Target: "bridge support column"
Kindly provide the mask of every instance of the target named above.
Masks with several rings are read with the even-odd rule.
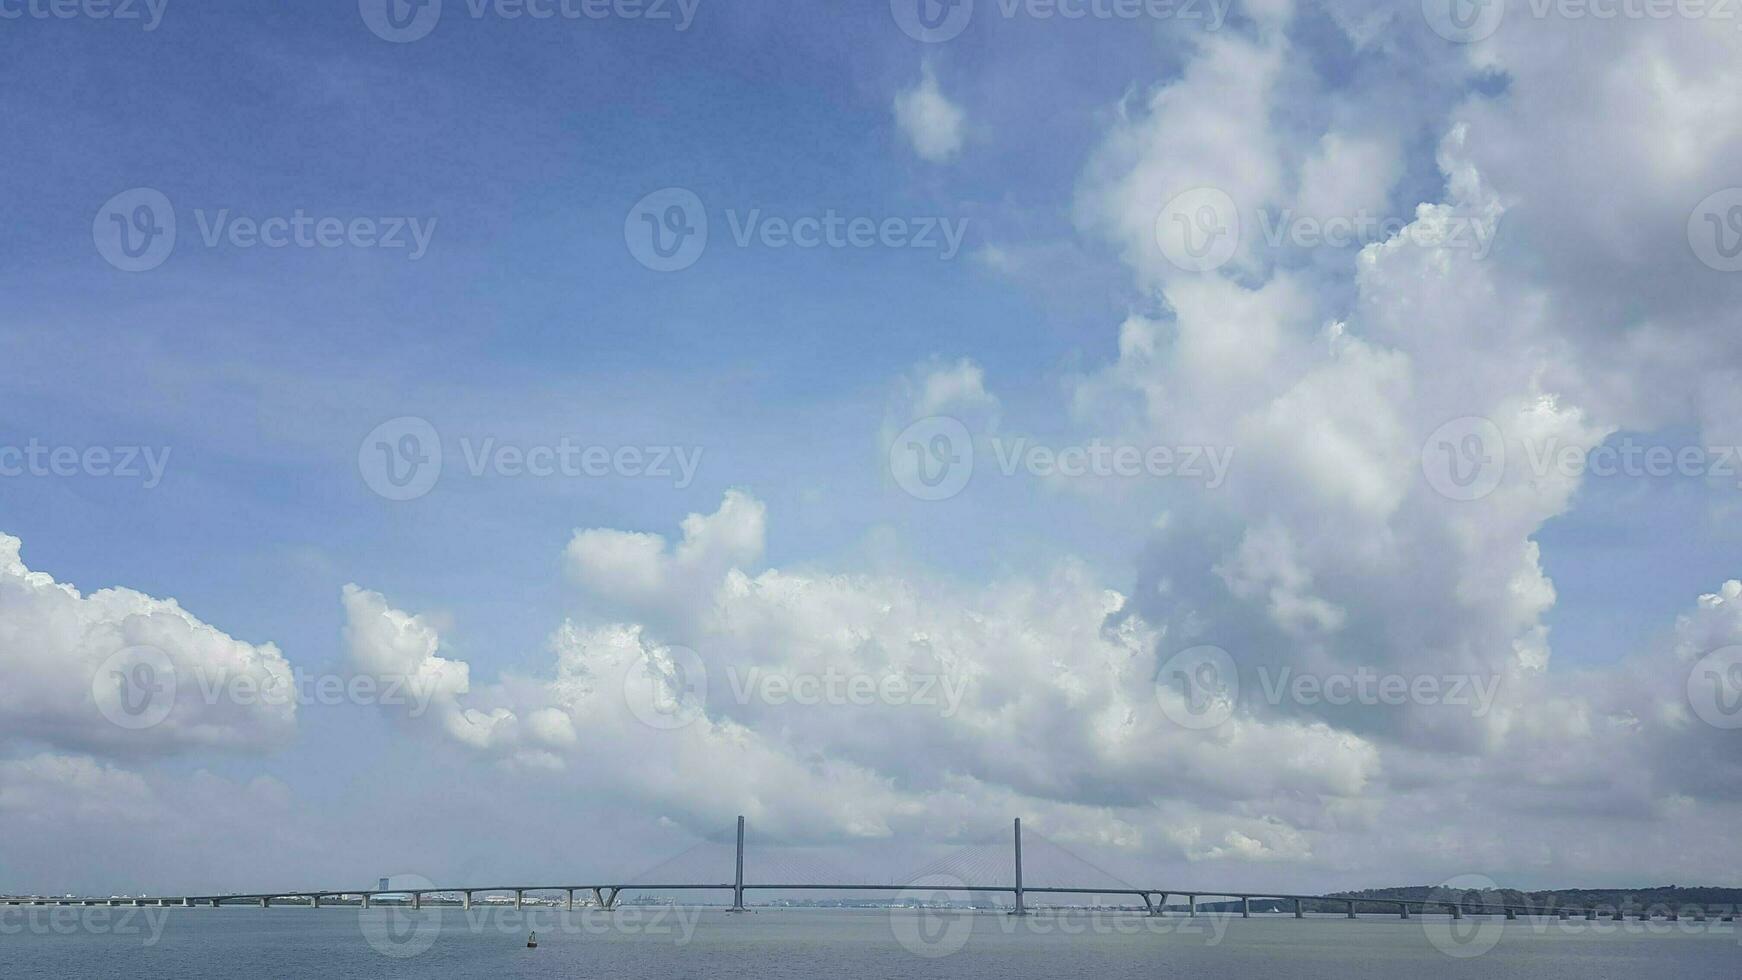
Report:
[[[259,901],[259,907],[263,909],[270,907],[271,902],[270,898],[261,898]]]
[[[1558,918],[1563,921],[1569,920],[1569,914],[1567,910],[1563,909],[1558,910]]]
[[[473,892],[469,891],[462,892],[463,907],[466,911],[472,909],[473,899]]]
[[[1195,917],[1197,910],[1196,895],[1188,895],[1188,917]]]
[[[220,907],[221,899],[214,897],[211,901],[211,907],[215,909],[216,908]]]
[[[371,897],[368,893],[361,894],[361,909],[366,910],[370,908]]]
[[[1150,893],[1142,893],[1141,897],[1145,905],[1146,915],[1153,916],[1157,914],[1156,904]]]
[[[1014,819],[1014,858],[1015,880],[1015,907],[1014,914],[1020,916],[1026,915],[1025,898],[1022,875],[1021,827],[1019,818]]]
[[[566,894],[565,909],[568,911],[572,911],[574,907],[574,889],[567,889]]]
[[[412,903],[412,908],[418,911],[421,907],[421,893],[417,892],[411,893]]]
[[[1356,918],[1355,904],[1352,900],[1346,903],[1346,918],[1352,919]]]
[[[1297,898],[1294,901],[1294,917],[1298,919],[1304,918],[1303,904],[1301,900]]]
[[[1510,908],[1505,908],[1505,918],[1508,920],[1516,920],[1517,916],[1516,909]]]
[[[310,898],[310,905],[311,909],[317,909],[321,908],[321,896],[317,895],[312,895]]]
[[[1596,909],[1586,909],[1585,919],[1588,921],[1595,921],[1597,917]]]
[[[516,890],[515,895],[515,902],[514,906],[517,911],[523,909],[524,896],[524,892],[520,890]]]
[[[743,893],[744,888],[743,879],[744,853],[745,819],[743,815],[739,815],[737,821],[735,874],[733,904],[729,912],[744,912]]]
[[[1242,909],[1242,918],[1251,918],[1250,898],[1246,897],[1242,897],[1241,901]]]
[[[1400,903],[1399,909],[1400,911],[1400,918],[1406,920],[1410,918],[1410,911],[1408,905],[1405,903]]]

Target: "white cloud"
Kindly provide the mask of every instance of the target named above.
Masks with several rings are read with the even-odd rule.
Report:
[[[23,564],[20,539],[0,533],[0,677],[0,743],[35,743],[119,755],[155,755],[197,749],[265,750],[285,744],[295,732],[297,707],[289,664],[274,645],[245,643],[196,618],[171,599],[159,599],[125,588],[104,589],[87,595]]]
[[[913,87],[896,94],[893,107],[897,122],[919,156],[929,162],[944,163],[957,156],[963,146],[965,112],[942,93],[933,68],[928,64],[923,67],[921,78]]]

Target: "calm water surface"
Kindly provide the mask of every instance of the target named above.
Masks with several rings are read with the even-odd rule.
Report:
[[[421,911],[287,908],[141,909],[0,909],[0,977],[194,980],[248,978],[610,978],[859,978],[947,977],[962,980],[1029,978],[1302,978],[1439,980],[1445,978],[1726,978],[1742,977],[1742,950],[1735,923],[1631,924],[1467,921],[1453,934],[1451,920],[1259,916],[1247,921],[1217,917],[1148,919],[1118,914],[1042,914],[1020,922],[999,914],[856,910],[763,910],[736,916],[717,909],[621,909],[617,913],[445,908]],[[540,948],[525,949],[527,929],[538,929]],[[1454,958],[1439,947],[1477,955]]]

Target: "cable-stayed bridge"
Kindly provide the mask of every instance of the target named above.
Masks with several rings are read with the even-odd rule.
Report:
[[[609,883],[485,885],[405,888],[290,890],[238,894],[95,898],[27,896],[0,897],[0,906],[137,906],[194,907],[298,905],[311,908],[392,900],[395,905],[422,908],[426,901],[472,908],[477,897],[513,896],[513,908],[524,908],[530,896],[546,905],[558,895],[564,908],[617,908],[625,892],[730,893],[732,912],[744,912],[746,894],[778,892],[883,893],[913,905],[963,904],[1025,916],[1037,908],[1035,898],[1068,896],[1122,899],[1126,910],[1142,914],[1229,915],[1250,918],[1255,910],[1299,917],[1328,909],[1352,919],[1361,914],[1384,913],[1407,919],[1413,914],[1539,916],[1623,919],[1627,917],[1735,921],[1736,909],[1552,907],[1487,902],[1462,891],[1411,899],[1148,887],[1130,884],[1043,838],[1032,838],[1026,859],[1021,819],[1015,819],[1009,843],[963,847],[904,876],[902,882],[867,883],[819,859],[789,848],[756,856],[754,880],[746,877],[745,818],[739,816],[728,870],[712,881],[684,875],[683,869],[723,857],[721,844],[707,841],[628,879]]]

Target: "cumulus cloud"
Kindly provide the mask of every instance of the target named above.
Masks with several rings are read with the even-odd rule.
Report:
[[[1253,817],[1206,817],[1209,826],[1294,853],[1305,851],[1262,807],[1273,796],[1356,796],[1376,773],[1376,755],[1362,740],[1320,724],[1243,717],[1212,733],[1186,731],[1167,720],[1154,678],[1156,636],[1119,593],[1095,585],[1081,566],[1066,562],[1043,581],[1008,580],[969,592],[890,576],[857,576],[742,567],[760,555],[762,504],[732,492],[714,514],[686,518],[683,543],[660,559],[659,594],[636,594],[642,613],[634,622],[566,623],[553,635],[554,674],[542,680],[514,676],[481,693],[451,686],[440,711],[470,714],[466,694],[493,708],[492,739],[486,744],[449,725],[443,731],[459,745],[487,749],[505,765],[570,770],[579,782],[617,787],[699,828],[714,828],[740,811],[783,833],[820,836],[885,836],[902,829],[949,833],[964,807],[995,805],[1102,826],[1121,839],[1142,840],[1157,799],[1252,804]],[[353,663],[452,672],[433,629],[369,596],[346,593]],[[579,534],[569,556],[590,567],[602,536]],[[694,716],[668,728],[648,713],[658,700]]]
[[[893,108],[896,120],[917,154],[923,159],[936,163],[947,162],[959,153],[963,144],[965,114],[962,108],[948,99],[942,92],[933,68],[928,64],[923,67],[920,80],[911,88],[899,92],[895,98]]]
[[[0,677],[0,743],[45,745],[116,755],[161,755],[196,749],[265,750],[285,744],[295,732],[297,704],[290,666],[275,645],[242,642],[197,618],[175,602],[119,587],[86,594],[24,564],[20,539],[0,533]]]

